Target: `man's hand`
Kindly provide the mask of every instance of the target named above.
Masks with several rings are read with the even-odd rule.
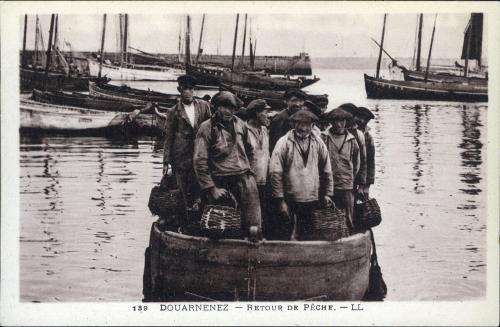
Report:
[[[281,199],[279,205],[279,210],[280,214],[286,217],[289,217],[289,211],[288,206],[285,200],[283,199]]]
[[[223,188],[219,188],[214,186],[210,189],[210,193],[215,202],[216,201],[225,196],[228,195],[227,190]]]
[[[172,173],[172,169],[170,164],[168,163],[164,163],[163,168],[163,175],[171,175]]]
[[[333,202],[331,198],[328,196],[324,196],[321,201],[321,203],[322,207],[327,208],[331,207],[333,206]]]

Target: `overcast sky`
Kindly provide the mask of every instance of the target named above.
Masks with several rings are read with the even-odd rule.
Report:
[[[380,40],[383,18],[382,14],[370,15],[337,14],[331,15],[305,14],[299,15],[287,14],[249,15],[252,37],[257,39],[257,55],[295,55],[304,50],[313,57],[377,57],[378,50],[369,37]],[[129,15],[130,46],[149,52],[158,52],[177,53],[179,30],[185,28],[185,15],[135,15]],[[76,51],[95,51],[99,50],[102,27],[102,15],[59,15],[59,39],[69,41]],[[461,51],[464,31],[470,14],[439,14],[437,18],[435,41],[433,47],[433,58],[459,58]],[[416,27],[416,14],[390,14],[387,19],[385,47],[394,57],[411,57],[413,53]],[[204,39],[203,43],[204,53],[215,54],[220,40],[220,54],[231,54],[233,43],[236,15],[207,15],[205,21]],[[105,51],[117,51],[118,22],[117,15],[108,15],[105,47]],[[424,18],[423,39],[423,56],[426,57],[431,37],[434,14],[425,14]],[[35,25],[35,15],[28,15],[27,49],[34,49]],[[201,22],[201,15],[192,15],[193,49],[197,48]],[[40,19],[46,45],[50,21],[50,15],[40,15]],[[239,36],[237,53],[241,53],[241,48],[244,14],[240,14]],[[485,18],[483,44],[483,57],[486,58],[487,40],[486,34],[487,16]],[[19,29],[22,49],[23,16]]]

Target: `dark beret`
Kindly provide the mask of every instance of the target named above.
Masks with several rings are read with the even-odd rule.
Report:
[[[345,103],[337,107],[349,113],[354,116],[356,111],[357,111],[357,106],[351,103]]]
[[[256,99],[252,101],[251,101],[246,108],[246,112],[247,116],[251,116],[255,114],[255,113],[264,109],[269,109],[271,108],[264,99]]]
[[[322,117],[324,121],[342,120],[346,120],[347,119],[352,118],[352,115],[344,110],[340,108],[337,108],[325,113],[324,113]]]
[[[188,86],[193,87],[197,85],[197,80],[194,76],[188,75],[182,75],[178,77],[177,80],[179,86]]]
[[[314,114],[311,112],[307,110],[300,110],[298,111],[288,118],[289,121],[294,122],[308,122],[312,123],[318,121],[318,117]]]
[[[288,89],[284,94],[284,99],[287,100],[294,96],[302,99],[305,100],[308,98],[306,93],[299,89]]]
[[[311,101],[310,100],[306,100],[304,104],[305,109],[313,113],[314,114],[318,117],[322,114],[322,109],[317,105]]]

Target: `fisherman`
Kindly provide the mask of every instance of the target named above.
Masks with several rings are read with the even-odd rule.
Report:
[[[166,118],[165,127],[164,155],[163,159],[164,175],[168,173],[170,165],[175,176],[179,188],[181,192],[186,210],[191,210],[198,211],[200,204],[200,188],[196,179],[193,167],[193,159],[195,138],[199,128],[204,121],[210,118],[211,114],[209,104],[205,101],[194,98],[194,91],[197,81],[195,77],[188,75],[182,75],[177,79],[178,85],[177,89],[180,94],[180,98],[177,104],[169,110]]]
[[[244,143],[249,129],[242,120],[233,115],[234,111],[238,109],[238,102],[236,96],[227,91],[222,91],[213,96],[212,101],[214,112],[211,118],[201,125],[196,138],[194,154],[194,170],[203,194],[204,202],[213,203],[233,194],[238,202],[242,217],[242,227],[245,235],[254,238],[260,238],[262,233],[260,204],[258,188],[246,152]]]
[[[345,210],[348,224],[352,231],[354,227],[353,222],[354,196],[354,178],[359,170],[360,160],[360,152],[359,147],[353,135],[346,130],[346,121],[353,116],[340,108],[337,108],[323,115],[329,122],[330,120],[332,127],[322,133],[322,138],[325,143],[329,153],[332,165],[332,171],[335,182],[333,200],[337,208]]]
[[[272,190],[272,196],[276,199],[281,216],[290,219],[295,213],[296,221],[296,232],[298,240],[306,240],[310,238],[311,230],[311,214],[318,206],[327,207],[332,205],[333,187],[334,181],[332,175],[332,169],[327,148],[319,136],[312,132],[314,122],[318,121],[317,117],[309,111],[301,110],[292,115],[288,120],[292,123],[293,129],[289,131],[279,139],[272,154],[269,168]]]
[[[375,147],[374,140],[370,132],[370,127],[367,125],[370,120],[375,118],[374,114],[367,108],[363,107],[358,107],[354,116],[354,120],[357,125],[358,129],[363,132],[364,136],[366,151],[366,161],[367,169],[365,183],[362,188],[362,192],[367,200],[369,196],[370,185],[374,184],[375,174]]]
[[[245,123],[248,130],[245,145],[246,149],[246,153],[250,162],[250,166],[255,176],[256,183],[258,188],[261,208],[261,215],[264,227],[262,232],[267,233],[272,227],[267,227],[270,221],[268,213],[270,193],[267,181],[269,161],[270,160],[269,145],[269,134],[267,128],[269,125],[268,111],[271,108],[264,99],[257,99],[250,102],[245,111],[245,116],[247,120]]]
[[[291,128],[287,119],[296,112],[305,108],[304,105],[307,96],[304,92],[299,89],[291,89],[286,91],[284,95],[284,99],[286,103],[287,108],[279,112],[272,120],[270,126],[270,151],[272,152],[275,145],[281,137],[285,135]]]
[[[358,107],[351,103],[346,103],[339,106],[342,109],[352,115],[352,117],[346,120],[346,127],[349,133],[351,133],[355,138],[357,142],[358,146],[360,150],[360,167],[354,179],[354,188],[356,195],[362,194],[366,183],[367,171],[366,150],[365,137],[363,132],[358,127],[357,122],[355,118],[358,112]]]

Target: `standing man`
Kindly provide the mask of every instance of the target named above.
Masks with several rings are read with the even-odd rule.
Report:
[[[269,235],[268,231],[273,228],[269,227],[271,218],[268,213],[270,196],[268,181],[268,170],[270,157],[269,146],[269,138],[268,127],[270,122],[267,115],[270,107],[264,99],[257,99],[250,102],[245,111],[245,116],[247,120],[245,124],[248,130],[245,146],[247,155],[258,187],[261,210],[261,215],[263,223],[263,231],[267,238]]]
[[[304,92],[298,89],[291,89],[286,91],[284,95],[284,99],[286,103],[287,108],[278,113],[272,120],[270,126],[270,130],[269,134],[270,140],[270,151],[272,152],[275,146],[279,139],[287,133],[291,128],[288,119],[289,117],[298,111],[306,108],[304,106],[307,96]]]
[[[236,197],[241,211],[242,219],[242,227],[245,235],[254,238],[260,238],[262,232],[259,193],[245,148],[245,142],[248,133],[248,129],[244,122],[233,114],[238,108],[237,97],[227,91],[222,91],[213,96],[212,103],[215,114],[201,125],[196,138],[194,154],[194,169],[199,184],[207,202],[214,202],[228,196],[228,191]]]
[[[180,190],[182,194],[186,210],[189,209],[198,210],[200,201],[200,189],[195,176],[193,165],[194,144],[196,135],[201,124],[211,116],[210,107],[206,101],[194,98],[194,91],[197,81],[195,78],[189,75],[183,75],[178,78],[178,90],[180,94],[180,98],[177,104],[169,110],[166,118],[165,127],[164,158],[163,157],[164,171],[166,175],[170,164],[176,179]]]
[[[272,196],[277,200],[280,214],[285,217],[292,217],[291,213],[295,214],[297,236],[299,240],[306,240],[310,238],[311,228],[311,215],[313,210],[320,206],[326,207],[332,205],[333,186],[332,169],[327,148],[319,136],[312,132],[313,124],[319,119],[309,111],[301,110],[292,115],[289,119],[293,125],[293,129],[285,134],[277,143],[272,155],[269,169],[272,188]]]
[[[333,201],[338,208],[345,210],[348,220],[348,224],[352,230],[354,226],[353,223],[354,197],[354,181],[355,177],[358,172],[360,163],[360,152],[359,147],[353,135],[346,130],[346,120],[353,116],[339,108],[337,108],[325,114],[325,118],[331,122],[332,127],[322,134],[322,138],[325,143],[329,153],[332,165],[332,171],[335,182]]]
[[[355,115],[354,120],[358,127],[360,131],[362,131],[364,135],[366,151],[366,163],[367,167],[366,180],[363,186],[363,191],[365,198],[369,198],[369,193],[370,185],[374,184],[375,172],[375,147],[374,140],[370,132],[370,127],[367,125],[370,120],[375,118],[374,114],[368,109],[364,107],[358,107]]]

